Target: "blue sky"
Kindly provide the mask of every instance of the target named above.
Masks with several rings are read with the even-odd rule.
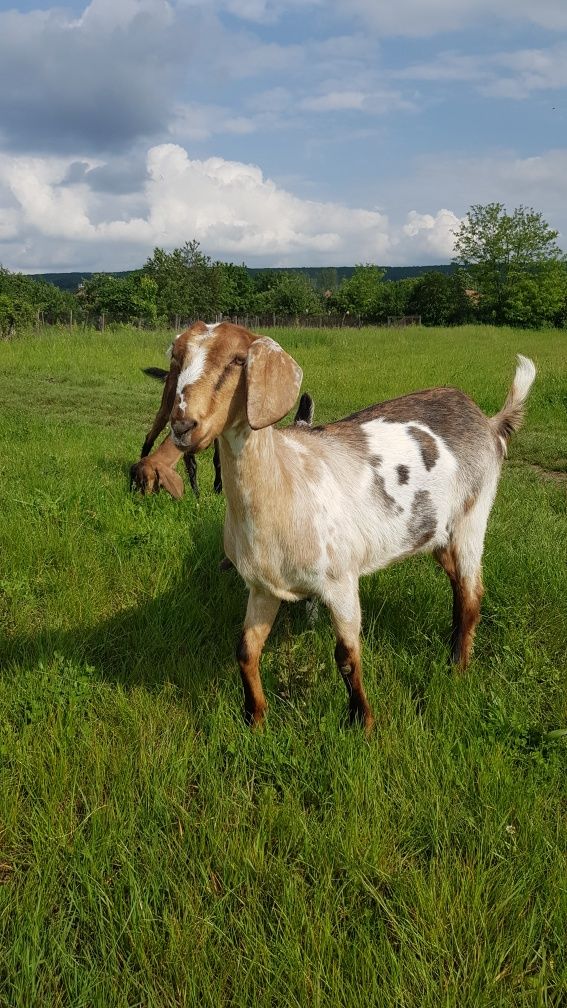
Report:
[[[560,244],[567,246],[567,1],[490,0],[339,0],[99,0],[56,7],[27,1],[14,8],[0,4],[0,264],[24,271],[130,268],[142,264],[156,244],[170,248],[196,237],[211,256],[251,265],[412,264],[450,261],[454,229],[471,204],[499,200],[508,206],[533,205],[560,233]]]

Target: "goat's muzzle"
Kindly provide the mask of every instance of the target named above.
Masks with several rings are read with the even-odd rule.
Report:
[[[177,447],[185,450],[191,447],[191,442],[193,434],[198,425],[197,420],[177,420],[172,422],[171,426],[172,438]]]

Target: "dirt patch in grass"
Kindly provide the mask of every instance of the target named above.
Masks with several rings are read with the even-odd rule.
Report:
[[[550,480],[560,486],[567,488],[567,471],[556,469],[550,469],[537,464],[529,464],[528,467],[543,479]]]

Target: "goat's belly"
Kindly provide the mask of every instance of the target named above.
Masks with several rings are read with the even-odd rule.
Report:
[[[417,491],[410,506],[376,510],[372,500],[358,510],[357,530],[351,530],[350,537],[344,536],[343,549],[351,547],[350,564],[345,556],[346,565],[360,574],[368,574],[387,567],[394,562],[414,554],[430,552],[447,544],[450,509],[447,501],[434,496],[428,491]]]

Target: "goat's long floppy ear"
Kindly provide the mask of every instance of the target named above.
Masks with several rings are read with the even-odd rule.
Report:
[[[169,371],[161,368],[153,367],[148,367],[141,370],[148,376],[154,378],[159,381],[165,382],[169,374]]]
[[[179,363],[173,358],[172,358],[168,375],[165,379],[164,388],[160,410],[166,409],[168,419],[173,407],[177,389],[177,384],[181,369]]]
[[[251,344],[248,353],[246,369],[247,383],[247,418],[252,429],[257,430],[272,425],[284,417],[291,409],[298,395],[303,375],[302,370],[292,357],[285,352],[275,341],[267,337],[260,337]]]
[[[182,499],[184,492],[184,484],[182,478],[174,469],[161,465],[156,467],[159,486],[166,490],[174,499]]]

